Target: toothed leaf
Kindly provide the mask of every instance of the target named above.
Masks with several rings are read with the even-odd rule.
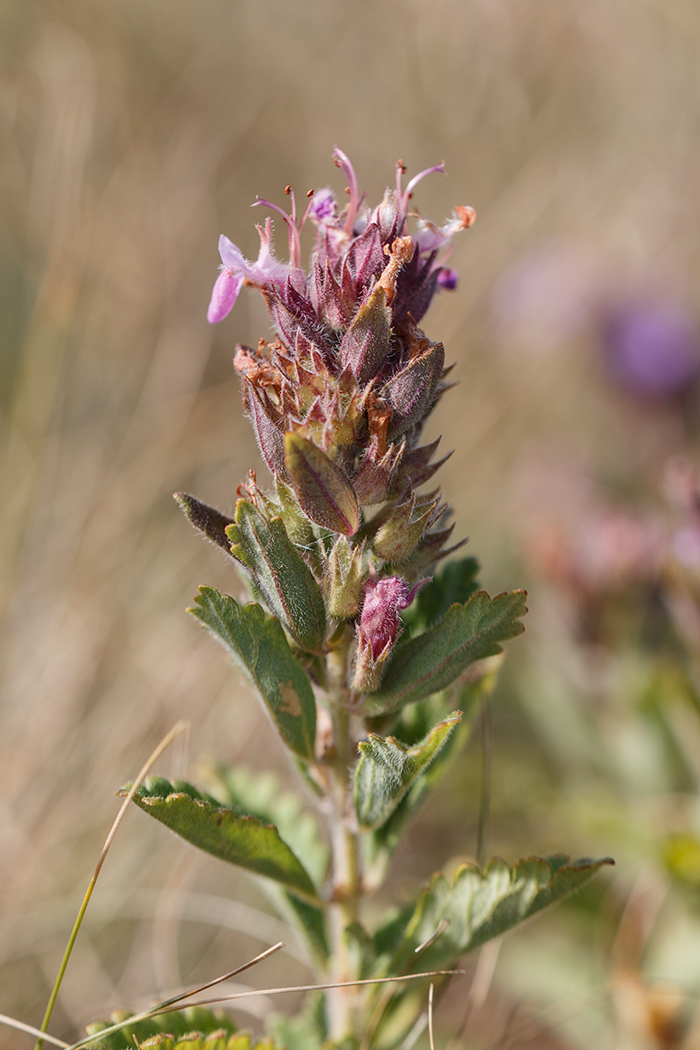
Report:
[[[393,728],[394,733],[401,739],[412,742],[424,735],[430,723],[445,707],[447,696],[457,703],[463,712],[462,721],[448,737],[441,749],[430,765],[413,784],[385,823],[362,838],[362,846],[369,877],[374,884],[383,878],[389,861],[407,826],[458,755],[468,740],[483,698],[491,693],[495,685],[501,660],[493,657],[493,664],[484,675],[460,688],[455,698],[454,692],[442,693],[403,709]]]
[[[462,713],[458,711],[436,724],[419,744],[409,747],[392,737],[384,738],[373,733],[358,745],[361,755],[355,771],[354,798],[355,810],[360,828],[373,829],[383,825],[394,812],[411,787],[435,758],[462,717]]]
[[[171,782],[159,777],[149,777],[139,788],[134,797],[137,806],[171,829],[191,844],[218,858],[272,879],[306,898],[317,900],[317,893],[311,878],[299,859],[281,837],[277,828],[252,816],[238,816],[234,810],[220,805],[215,799],[201,793],[191,785],[182,781]]]
[[[471,663],[502,651],[499,643],[521,633],[524,629],[519,619],[527,612],[524,590],[502,594],[492,599],[483,590],[475,594],[464,604],[453,604],[437,624],[417,637],[397,645],[383,677],[380,689],[364,699],[365,709],[371,715],[393,711],[408,703],[423,699],[453,682]]]
[[[276,826],[282,838],[304,861],[304,865],[316,885],[322,885],[328,869],[328,850],[320,835],[318,825],[312,813],[304,811],[297,796],[289,792],[281,791],[278,779],[271,773],[256,774],[249,769],[237,768],[228,770],[220,769],[213,771],[211,789],[216,798],[240,815],[249,815]],[[267,887],[274,890],[273,902],[284,918],[298,930],[317,960],[325,963],[329,954],[325,915],[323,909],[276,887]]]
[[[383,972],[395,974],[440,968],[450,964],[460,956],[503,934],[548,906],[566,897],[590,879],[602,867],[614,863],[610,858],[571,861],[562,855],[546,859],[528,858],[511,867],[499,859],[493,859],[482,873],[475,865],[466,864],[459,867],[452,884],[441,874],[436,875],[422,892],[414,909],[406,909],[399,918],[386,925],[374,935],[378,953],[384,957]],[[420,953],[415,950],[422,945],[426,945]],[[431,944],[427,943],[441,929]]]
[[[293,654],[279,620],[266,614],[258,604],[252,603],[241,606],[230,596],[220,594],[214,587],[200,587],[195,607],[189,610],[227,649],[250,682],[260,693],[272,718],[289,748],[302,758],[313,759],[316,727],[316,711],[314,695],[307,675]]]
[[[443,617],[453,603],[465,603],[478,589],[477,577],[480,569],[479,561],[473,557],[467,557],[462,559],[446,563],[429,582],[420,588],[411,606],[402,614],[402,618],[414,635],[430,627]]]

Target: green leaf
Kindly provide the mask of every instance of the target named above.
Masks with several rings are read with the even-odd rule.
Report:
[[[321,591],[310,570],[287,535],[282,517],[273,517],[269,520],[249,501],[241,499],[236,505],[235,524],[226,527],[226,534],[231,542],[231,553],[251,574],[255,587],[273,614],[283,623],[300,647],[306,651],[317,653],[322,651],[326,627],[325,608]]]
[[[328,1024],[326,1014],[326,1003],[324,995],[319,992],[312,992],[307,995],[300,1011],[293,1015],[276,1014],[266,1018],[266,1026],[277,1042],[282,1044],[287,1050],[321,1050],[328,1036]]]
[[[272,773],[257,774],[248,769],[238,767],[230,770],[220,768],[212,771],[211,789],[214,796],[239,815],[249,815],[276,826],[282,838],[304,862],[304,866],[317,886],[323,885],[328,869],[328,849],[320,834],[317,822],[313,814],[303,809],[298,797],[290,792],[281,791],[278,778]],[[285,919],[298,930],[317,961],[326,962],[329,952],[324,909],[277,888],[270,887],[273,902]]]
[[[282,790],[279,778],[274,773],[266,771],[259,773],[240,765],[229,769],[218,765],[212,769],[205,781],[216,799],[239,815],[253,816],[264,822],[274,824],[285,842],[293,849],[297,856],[304,858],[304,865],[316,884],[322,884],[328,871],[329,852],[321,834],[315,814],[304,807],[298,795],[288,790]]]
[[[478,560],[473,557],[467,557],[444,565],[429,582],[420,588],[412,604],[402,615],[403,620],[414,635],[430,627],[443,617],[453,603],[465,603],[478,588],[477,578],[480,568]]]
[[[262,697],[287,746],[303,759],[313,759],[316,727],[316,709],[314,695],[307,675],[293,654],[279,620],[266,614],[256,602],[240,606],[232,597],[220,594],[214,587],[200,587],[195,607],[189,610],[228,650],[240,668]]]
[[[266,888],[269,897],[283,919],[299,936],[303,947],[309,950],[315,963],[325,970],[330,956],[330,952],[325,912],[322,907],[298,896],[294,892],[282,890],[280,886],[269,883]]]
[[[361,841],[367,868],[367,876],[373,886],[381,882],[393,852],[402,838],[407,826],[458,755],[468,740],[483,697],[490,694],[494,688],[498,672],[497,667],[492,667],[486,674],[460,688],[455,699],[453,689],[446,694],[463,709],[463,717],[427,770],[415,781],[390,817],[382,826],[362,837]],[[432,720],[445,710],[446,695],[442,693],[403,710],[393,730],[399,738],[415,740],[413,730],[419,726],[426,732],[426,716],[430,715]],[[413,714],[420,715],[414,727]],[[500,664],[499,657],[493,660]]]
[[[441,874],[434,876],[429,886],[423,890],[414,909],[407,909],[396,919],[375,934],[378,951],[383,953],[382,972],[395,974],[442,968],[466,953],[503,934],[551,904],[561,900],[588,881],[600,868],[613,863],[611,859],[569,861],[567,857],[559,855],[548,859],[527,858],[511,868],[503,860],[494,859],[482,873],[475,865],[466,864],[459,867],[452,884]],[[421,952],[415,952],[420,945],[427,945]]]
[[[221,1011],[214,1012],[201,1007],[190,1007],[181,1011],[175,1010],[139,1021],[129,1021],[134,1015],[127,1011],[115,1011],[110,1018],[93,1022],[86,1026],[87,1036],[95,1036],[119,1025],[117,1029],[92,1040],[88,1045],[93,1050],[133,1050],[137,1044],[145,1049],[157,1046],[159,1050],[249,1050],[251,1037],[246,1033],[238,1033],[230,1019]]]
[[[197,791],[192,785],[181,781],[170,782],[160,777],[149,777],[139,788],[133,800],[138,806],[192,844],[216,857],[272,879],[308,899],[318,903],[317,892],[307,871],[290,847],[282,839],[277,828],[251,816],[239,816],[231,809],[222,806],[214,799]]]
[[[364,698],[364,709],[371,715],[397,710],[405,704],[420,700],[449,685],[472,663],[502,651],[499,643],[521,633],[524,629],[519,620],[527,611],[524,590],[501,594],[492,600],[485,591],[478,591],[464,605],[453,604],[442,619],[432,628],[396,647],[384,675],[380,689]]]
[[[421,742],[410,748],[390,736],[385,738],[373,733],[358,745],[361,755],[355,771],[354,804],[359,826],[364,829],[373,829],[383,825],[392,814],[414,783],[428,767],[445,744],[453,729],[461,720],[462,712],[457,711],[435,725]]]

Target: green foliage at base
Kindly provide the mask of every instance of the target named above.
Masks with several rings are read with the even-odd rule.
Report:
[[[245,1032],[238,1033],[232,1021],[221,1011],[211,1011],[202,1007],[190,1007],[180,1011],[174,1010],[150,1018],[133,1021],[129,1019],[138,1016],[126,1011],[116,1011],[107,1019],[96,1021],[86,1026],[87,1035],[92,1037],[86,1045],[95,1050],[133,1050],[137,1045],[145,1050],[235,1050],[272,1050],[272,1045],[268,1041],[253,1044],[250,1034]]]

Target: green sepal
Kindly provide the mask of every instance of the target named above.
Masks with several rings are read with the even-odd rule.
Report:
[[[327,455],[311,441],[294,432],[286,432],[285,437],[285,460],[299,504],[310,520],[323,527],[347,536],[353,535],[358,529],[360,520],[358,503],[350,481]]]
[[[282,517],[273,517],[269,520],[249,501],[241,499],[236,505],[235,524],[226,527],[226,534],[231,542],[231,553],[251,574],[256,590],[263,598],[269,609],[284,625],[301,648],[308,652],[322,652],[326,626],[325,608],[321,591],[310,570],[289,538]]]
[[[417,637],[397,644],[383,677],[380,689],[364,698],[364,709],[370,716],[397,710],[406,704],[420,700],[448,686],[472,663],[501,652],[500,643],[521,633],[525,629],[519,619],[526,613],[526,592],[519,590],[492,598],[484,591],[477,592],[464,604],[453,604],[437,624]]]
[[[359,613],[363,567],[364,544],[351,547],[347,537],[340,535],[334,545],[328,559],[328,569],[324,577],[324,587],[329,614],[338,619],[350,619]]]
[[[433,577],[429,582],[421,586],[410,607],[401,614],[401,618],[414,636],[432,626],[442,618],[453,603],[465,603],[478,589],[477,577],[481,566],[477,559],[472,556],[446,563]]]
[[[279,620],[269,615],[255,602],[240,606],[232,597],[222,594],[212,587],[204,586],[199,589],[195,607],[189,610],[227,649],[250,682],[259,692],[285,743],[296,754],[305,759],[313,759],[316,728],[316,711],[315,700],[308,676],[292,652]]]
[[[146,1050],[156,1046],[159,1050],[250,1050],[250,1033],[238,1033],[230,1018],[221,1010],[213,1011],[200,1007],[189,1007],[181,1011],[175,1010],[142,1020],[130,1021],[135,1015],[128,1011],[116,1011],[107,1019],[102,1019],[88,1024],[85,1029],[87,1035],[93,1037],[87,1045],[93,1050],[134,1050],[136,1044]]]
[[[181,781],[171,782],[161,777],[148,777],[138,789],[134,797],[136,805],[175,832],[191,844],[218,858],[274,880],[305,899],[318,903],[318,895],[312,879],[298,857],[281,837],[277,828],[252,816],[240,816],[232,809],[220,805],[217,800],[200,792],[189,783]],[[121,793],[128,791],[128,784]]]
[[[409,558],[433,521],[439,504],[439,497],[418,497],[414,491],[408,498],[394,507],[380,526],[372,542],[373,549],[378,556],[391,563],[400,563]]]
[[[447,967],[464,954],[503,934],[550,905],[565,898],[581,886],[603,867],[615,863],[609,858],[595,860],[583,859],[572,862],[563,854],[546,859],[528,858],[511,867],[499,859],[492,860],[482,873],[476,865],[466,864],[459,867],[451,884],[442,874],[437,874],[421,893],[415,907],[406,909],[396,918],[377,931],[374,938],[378,956],[377,967],[382,974],[402,974]]]
[[[353,797],[356,815],[360,828],[365,830],[376,829],[387,821],[409,790],[441,750],[454,728],[461,720],[462,712],[456,711],[432,727],[424,739],[411,748],[390,736],[385,738],[373,733],[358,745],[361,755],[355,770],[354,791]]]
[[[300,507],[293,489],[277,476],[275,483],[278,498],[288,537],[299,548],[306,548],[307,552],[313,551],[316,540],[311,523],[304,514]]]

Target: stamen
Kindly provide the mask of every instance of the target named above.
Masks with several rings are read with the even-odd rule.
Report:
[[[293,189],[290,184],[285,187],[285,194],[291,197],[292,204],[291,217],[294,224],[296,227],[296,208],[295,197]]]
[[[263,205],[269,207],[280,215],[286,223],[288,228],[289,252],[291,266],[295,269],[301,268],[301,249],[299,235],[294,219],[281,208],[273,203],[258,197],[252,206],[258,206]],[[293,207],[294,209],[294,201],[293,192],[289,186]]]
[[[306,196],[308,199],[309,203],[308,203],[298,227],[300,233],[306,221],[310,211],[313,204],[313,200],[315,192],[313,189],[307,190]]]
[[[359,194],[357,181],[353,166],[343,151],[336,147],[334,151],[334,158],[336,166],[341,169],[346,177],[348,184],[345,191],[349,193],[350,199],[345,227],[345,231],[348,236],[352,236],[357,212],[359,204]]]
[[[445,173],[445,165],[442,163],[430,167],[420,172],[410,180],[406,187],[405,191],[401,192],[399,170],[397,164],[397,210],[401,218],[405,221],[409,202],[414,188],[423,178],[432,173]]]

